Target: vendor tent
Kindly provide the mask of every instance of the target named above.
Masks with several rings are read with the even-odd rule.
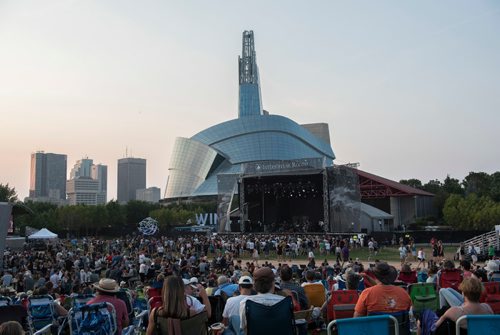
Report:
[[[44,228],[29,236],[28,235],[28,239],[54,239],[58,238],[58,235],[52,232],[45,228]]]

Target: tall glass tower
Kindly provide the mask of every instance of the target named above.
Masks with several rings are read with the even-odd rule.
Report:
[[[66,199],[66,186],[67,156],[63,154],[37,152],[32,154],[31,155],[30,189],[29,194],[30,198],[46,198],[63,200]]]
[[[256,59],[256,55],[254,45],[254,38],[253,31],[243,31],[242,48],[242,55],[239,59],[239,117],[262,115],[262,105],[260,85],[259,74]]]

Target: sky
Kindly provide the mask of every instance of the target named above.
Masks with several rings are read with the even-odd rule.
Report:
[[[147,187],[156,186],[164,192],[173,142],[176,137],[190,137],[209,126],[238,117],[238,57],[241,53],[241,39],[243,30],[253,30],[260,74],[263,107],[272,114],[284,115],[299,123],[328,122],[337,164],[360,162],[360,169],[394,180],[417,178],[425,182],[450,176],[461,180],[471,171],[492,173],[500,170],[500,15],[500,1],[436,1],[233,1],[142,1],[120,0],[50,1],[0,0],[0,183],[14,186],[21,200],[29,194],[30,154],[39,150],[68,155],[68,173],[77,160],[87,157],[108,166],[108,201],[116,197],[117,160],[128,155],[147,159]]]

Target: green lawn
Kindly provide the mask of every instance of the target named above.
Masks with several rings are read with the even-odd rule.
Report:
[[[350,257],[354,260],[359,259],[359,261],[367,265],[377,259],[381,261],[392,262],[398,262],[400,261],[398,248],[394,247],[389,247],[381,248],[378,253],[369,259],[369,251],[367,247],[350,249]],[[289,263],[299,262],[297,263],[307,263],[307,256],[300,256],[290,262],[289,259],[278,260],[275,253],[273,251],[267,260],[262,253],[260,256],[260,263],[266,260],[274,262]],[[330,264],[335,263],[336,257],[334,254],[324,255],[319,254],[319,250],[314,250],[317,265],[321,264],[324,260],[326,258]],[[453,259],[454,253],[457,247],[451,246],[447,246],[445,249],[445,255],[447,259]],[[424,250],[427,260],[431,259],[432,253],[430,247],[426,247]],[[414,261],[410,256],[407,260],[414,266],[418,265],[418,261]],[[247,253],[242,259],[249,260],[250,257]]]

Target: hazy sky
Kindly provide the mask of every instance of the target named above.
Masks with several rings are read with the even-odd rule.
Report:
[[[116,197],[117,159],[124,157],[127,146],[129,155],[147,159],[147,186],[159,186],[164,193],[173,141],[176,136],[189,137],[212,125],[237,117],[238,84],[237,79],[237,57],[241,52],[242,30],[253,30],[261,79],[263,105],[270,113],[284,115],[299,123],[328,122],[337,164],[360,161],[361,169],[395,180],[414,177],[426,182],[430,179],[443,179],[448,175],[461,179],[471,171],[500,171],[500,1],[233,1],[132,1],[118,0],[44,1],[0,0],[0,182],[14,186],[22,199],[29,194],[30,153],[40,150],[68,155],[68,172],[78,159],[86,156],[108,166],[108,200]]]

